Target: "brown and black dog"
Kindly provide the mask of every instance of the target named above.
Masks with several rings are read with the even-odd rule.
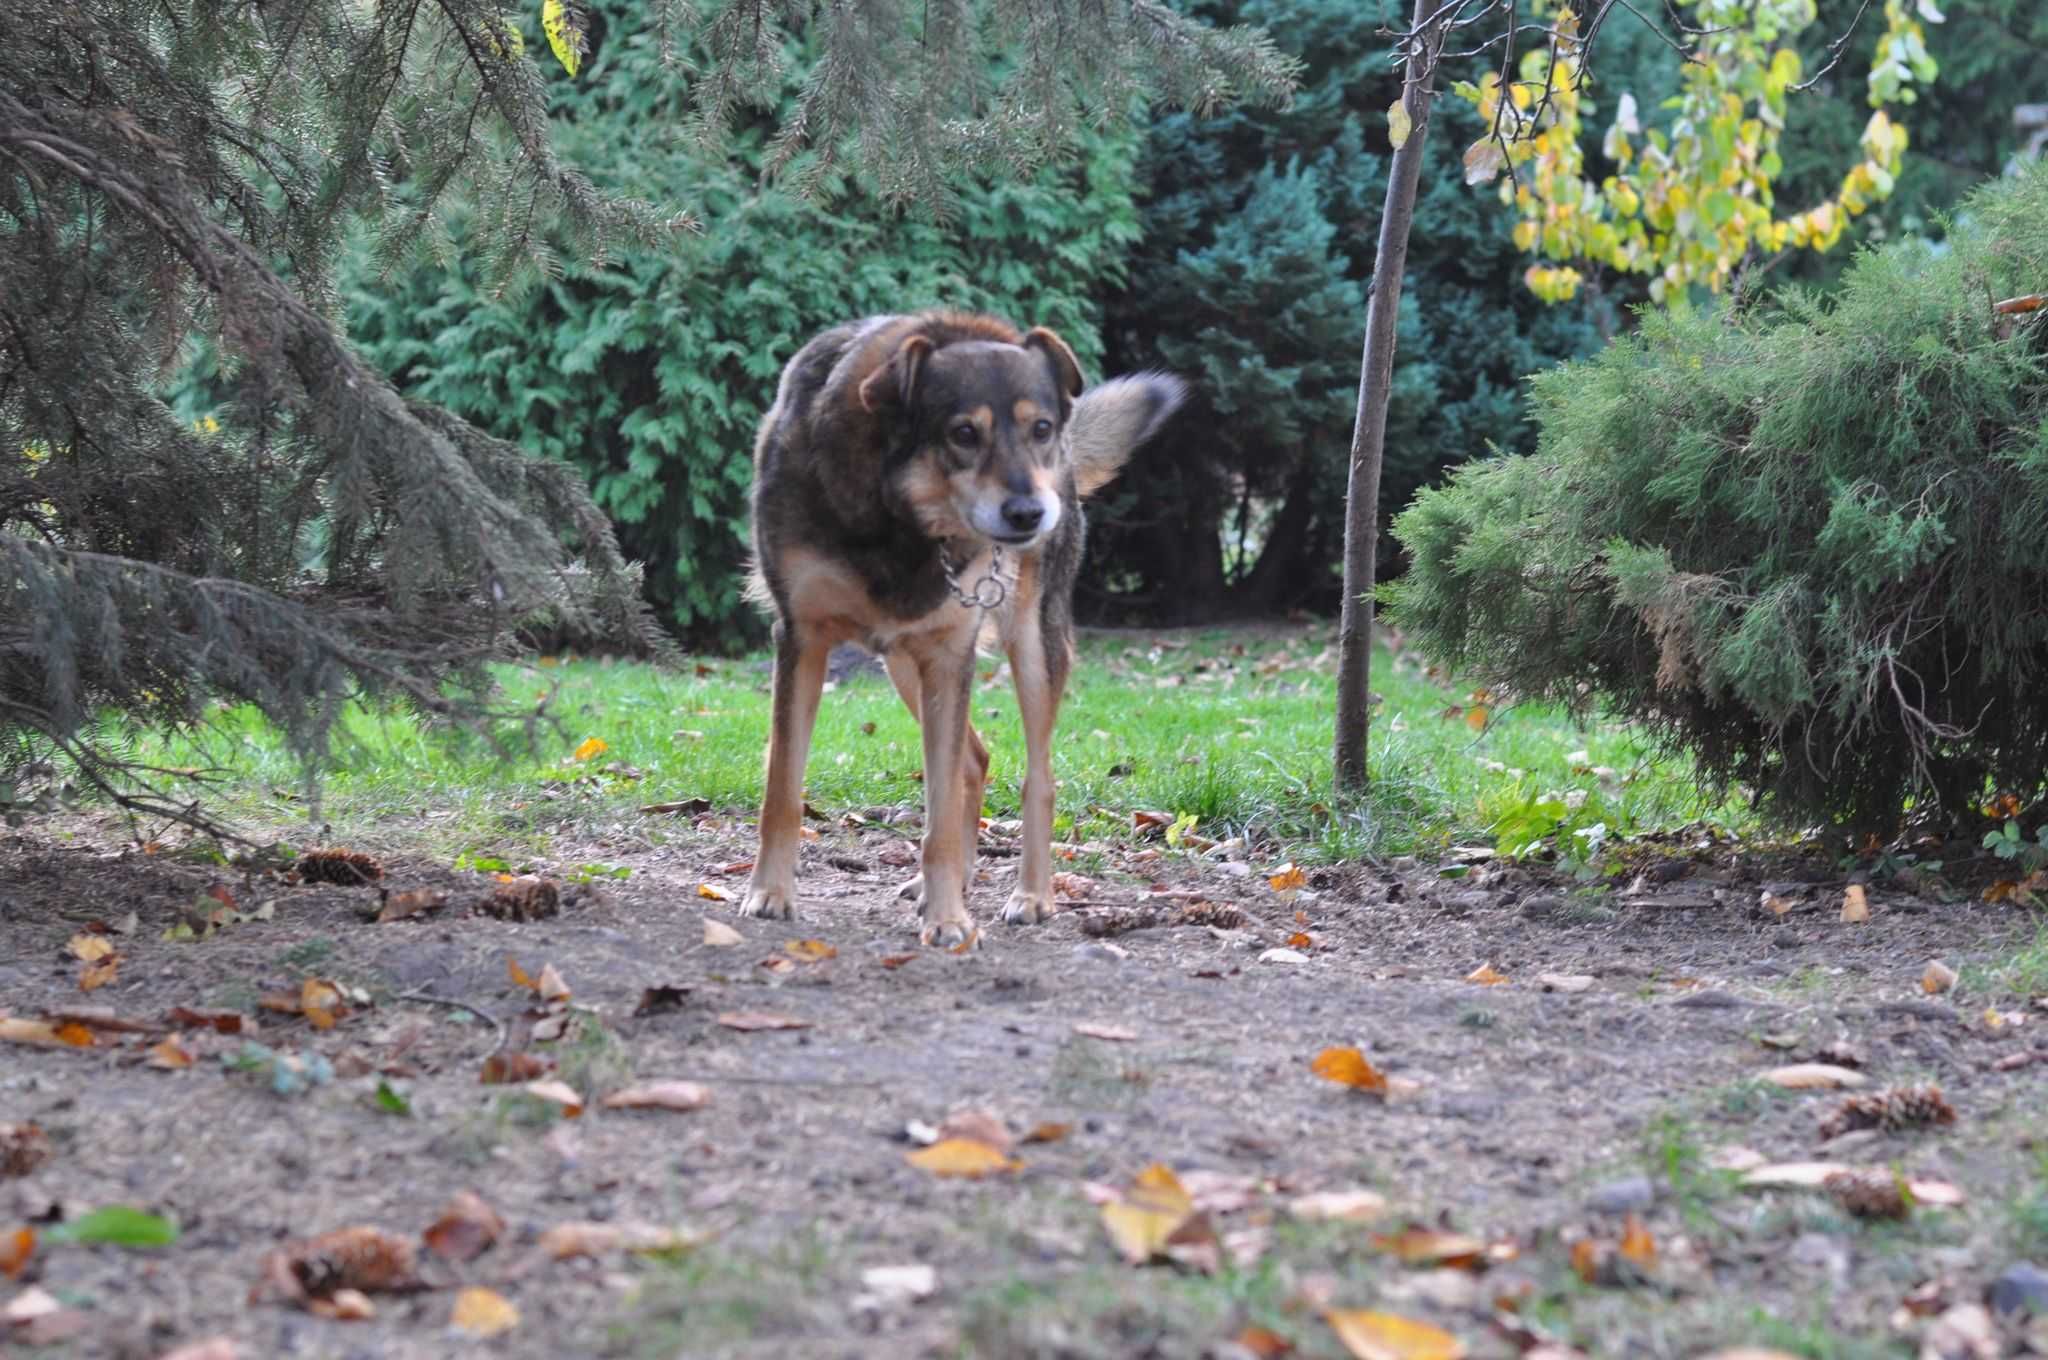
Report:
[[[989,762],[986,750],[967,719],[977,644],[989,626],[1011,663],[1027,743],[1023,862],[1003,919],[1034,923],[1052,914],[1050,837],[1053,806],[1052,735],[1072,656],[1071,598],[1086,533],[1079,501],[1106,483],[1184,399],[1183,383],[1160,373],[1120,378],[1087,390],[1072,350],[1050,329],[1023,331],[988,316],[939,312],[853,321],[817,335],[790,360],[757,438],[753,520],[756,598],[773,607],[775,648],[772,721],[758,852],[742,915],[793,917],[804,770],[830,650],[851,640],[882,656],[893,683],[922,726],[926,815],[921,874],[903,893],[921,898],[922,940],[951,946],[979,938],[965,902]]]

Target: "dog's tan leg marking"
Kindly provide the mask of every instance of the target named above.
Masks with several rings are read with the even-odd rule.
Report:
[[[975,926],[965,904],[967,873],[972,854],[974,826],[965,820],[962,781],[967,777],[969,689],[973,673],[972,635],[941,635],[920,642],[912,652],[918,683],[918,715],[922,731],[926,796],[926,830],[922,850],[921,940],[924,944],[949,947],[975,938]]]
[[[1023,789],[1023,853],[1017,884],[1003,909],[1002,920],[1012,924],[1035,923],[1050,918],[1056,910],[1052,896],[1050,840],[1055,796],[1051,759],[1052,740],[1065,677],[1055,679],[1047,662],[1044,639],[1034,601],[1016,619],[1008,648],[1027,747],[1027,766]]]
[[[795,876],[803,798],[803,777],[831,647],[817,629],[792,629],[777,626],[771,725],[764,796],[758,825],[760,844],[748,890],[740,909],[741,916],[792,919],[795,915]]]
[[[970,876],[973,868],[972,849],[977,843],[990,757],[983,741],[970,721],[966,731],[966,741],[962,764],[965,823],[970,851],[966,868]],[[902,652],[891,652],[884,659],[886,669],[900,696],[913,716],[922,722],[921,684],[916,664]],[[899,886],[898,897],[923,905],[923,880],[922,873]]]

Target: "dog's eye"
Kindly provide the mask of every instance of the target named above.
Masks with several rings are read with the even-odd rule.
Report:
[[[974,424],[964,422],[949,428],[948,435],[949,441],[960,448],[974,448],[979,441],[979,430]]]
[[[1054,432],[1054,425],[1050,420],[1040,419],[1033,425],[1032,432],[1034,440],[1041,443],[1050,439]]]

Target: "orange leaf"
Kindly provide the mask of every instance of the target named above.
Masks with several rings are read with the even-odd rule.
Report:
[[[784,948],[786,953],[801,961],[821,961],[836,957],[838,952],[835,947],[823,941],[814,939],[801,939],[786,942]]]
[[[1027,1144],[1036,1143],[1049,1143],[1063,1140],[1071,1133],[1072,1127],[1071,1123],[1055,1122],[1041,1122],[1024,1135],[1020,1141]]]
[[[118,953],[109,953],[86,963],[81,969],[78,984],[80,990],[88,992],[95,990],[116,980],[121,957]]]
[[[576,747],[570,759],[579,762],[586,761],[609,750],[608,744],[602,739],[594,736],[586,739]]]
[[[505,1221],[494,1208],[472,1191],[464,1190],[456,1193],[436,1221],[422,1232],[422,1239],[429,1250],[448,1260],[461,1262],[473,1259],[491,1246],[505,1232]]]
[[[337,985],[324,979],[308,978],[302,984],[300,996],[300,1010],[315,1028],[324,1030],[334,1028],[340,1018],[347,1014],[345,1000]]]
[[[1846,888],[1840,919],[1843,923],[1859,923],[1869,921],[1870,913],[1865,888],[1859,884],[1851,884]]]
[[[1194,1202],[1170,1167],[1155,1163],[1138,1174],[1131,1189],[1101,1208],[1104,1225],[1121,1255],[1129,1264],[1140,1265],[1164,1253],[1169,1241],[1196,1214]]]
[[[2048,294],[2029,294],[2002,300],[1993,304],[1992,310],[1997,314],[2021,314],[2038,310],[2048,303]]]
[[[1467,1352],[1462,1342],[1450,1333],[1432,1325],[1393,1314],[1368,1310],[1327,1310],[1324,1317],[1354,1360],[1460,1360]]]
[[[468,1286],[459,1292],[453,1304],[450,1322],[451,1329],[481,1338],[497,1336],[517,1326],[520,1320],[519,1310],[511,1302],[495,1291],[482,1286]]]
[[[1306,875],[1295,863],[1287,862],[1268,879],[1270,887],[1277,892],[1290,892],[1306,886]]]
[[[539,982],[519,965],[511,956],[507,956],[507,968],[510,981],[518,987],[537,992],[539,988]]]
[[[87,1026],[75,1021],[69,1021],[57,1026],[54,1031],[55,1037],[64,1044],[79,1047],[90,1047],[95,1045],[96,1039],[92,1030]]]
[[[1485,1244],[1477,1238],[1454,1232],[1412,1227],[1397,1234],[1374,1234],[1371,1240],[1376,1247],[1393,1255],[1405,1264],[1473,1268],[1479,1264],[1485,1252]]]
[[[1990,885],[1983,894],[1983,900],[1989,903],[1994,903],[2017,899],[2021,884],[2012,880],[1999,880]]]
[[[1591,1284],[1596,1283],[1599,1272],[1600,1254],[1597,1244],[1592,1239],[1581,1239],[1573,1244],[1570,1255],[1572,1269],[1584,1283]]]
[[[532,1054],[497,1052],[488,1056],[482,1065],[479,1079],[481,1084],[514,1084],[534,1079],[549,1070],[550,1063]]]
[[[700,882],[697,889],[698,896],[705,899],[722,902],[729,902],[734,900],[734,894],[723,887],[705,882]]]
[[[1495,970],[1489,962],[1482,965],[1467,975],[1464,980],[1480,985],[1491,986],[1509,984],[1509,978]]]
[[[1464,719],[1467,725],[1475,731],[1483,731],[1487,724],[1489,716],[1489,709],[1484,705],[1475,705],[1465,710]]]
[[[27,1266],[34,1252],[36,1241],[35,1231],[29,1227],[23,1227],[0,1236],[0,1273],[11,1279],[18,1279]]]
[[[193,1066],[197,1059],[195,1054],[185,1046],[179,1035],[172,1034],[150,1048],[146,1064],[151,1067],[167,1070],[181,1070]]]
[[[1331,1047],[1323,1050],[1312,1060],[1311,1071],[1325,1079],[1371,1093],[1384,1094],[1387,1088],[1387,1079],[1358,1049],[1350,1047]]]
[[[899,968],[917,958],[917,954],[902,954],[883,957],[879,961],[881,966],[886,969],[894,969]]]
[[[1279,1360],[1295,1351],[1294,1343],[1275,1332],[1258,1325],[1247,1325],[1234,1338],[1235,1344],[1251,1354],[1257,1360]]]
[[[978,1178],[993,1172],[1017,1170],[1023,1164],[981,1141],[965,1138],[948,1138],[906,1154],[906,1160],[912,1165],[933,1175],[943,1177]]]
[[[1312,936],[1305,932],[1296,931],[1289,936],[1287,943],[1289,947],[1297,949],[1311,949],[1315,945]]]
[[[1657,1256],[1657,1248],[1653,1237],[1637,1215],[1630,1213],[1626,1219],[1619,1249],[1622,1256],[1639,1267],[1647,1269],[1655,1264]]]

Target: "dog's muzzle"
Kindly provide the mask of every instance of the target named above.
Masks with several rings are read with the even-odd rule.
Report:
[[[976,531],[989,539],[1011,546],[1026,546],[1048,535],[1058,524],[1062,508],[1057,497],[1043,492],[1008,496],[998,503],[977,503],[970,518]]]

